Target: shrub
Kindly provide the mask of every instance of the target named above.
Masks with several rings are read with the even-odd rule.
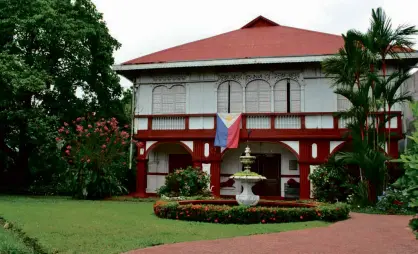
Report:
[[[198,168],[194,168],[189,166],[185,169],[178,169],[171,173],[166,176],[165,181],[165,185],[158,189],[158,193],[160,196],[177,197],[181,196],[186,197],[204,195],[208,195],[208,187],[210,180],[208,176],[205,172]]]
[[[410,210],[408,198],[402,190],[394,189],[396,188],[389,187],[383,194],[383,196],[379,197],[379,201],[377,202],[376,207],[377,209],[389,214],[404,214],[408,212]]]
[[[360,208],[368,207],[371,203],[369,199],[369,185],[367,181],[361,181],[356,184],[358,185],[353,185],[353,190],[352,194],[348,195],[347,200],[347,202],[353,206]]]
[[[345,201],[352,192],[352,185],[350,182],[350,177],[345,167],[339,163],[336,162],[334,157],[330,157],[328,161],[324,164],[320,165],[313,173],[309,175],[309,179],[313,185],[313,195],[317,200],[325,202],[330,202]]]
[[[96,120],[93,113],[86,118],[80,117],[71,122],[72,124],[65,123],[58,131],[59,134],[56,140],[62,152],[62,157],[68,164],[64,177],[69,184],[69,188],[74,197],[96,199],[121,194],[126,192],[125,184],[127,173],[127,166],[128,156],[127,151],[129,143],[129,134],[124,129],[128,129],[129,125],[121,129],[118,125],[118,121],[114,118],[106,121],[105,119]]]
[[[163,218],[192,221],[207,222],[230,224],[244,224],[267,223],[275,223],[294,222],[318,220],[333,221],[342,220],[348,218],[349,210],[348,205],[342,203],[330,204],[321,204],[315,207],[307,208],[296,207],[294,208],[272,207],[255,207],[239,206],[217,205],[188,204],[182,205],[177,202],[173,202],[157,201],[154,205],[154,212],[156,216]]]
[[[414,217],[414,218],[410,220],[409,225],[411,229],[412,229],[415,234],[417,239],[418,239],[418,217]]]

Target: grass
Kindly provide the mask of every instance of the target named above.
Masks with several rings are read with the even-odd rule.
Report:
[[[77,201],[66,198],[41,198],[0,196],[0,216],[11,222],[21,229],[31,238],[37,238],[40,245],[52,252],[61,253],[117,253],[145,247],[171,243],[188,241],[214,239],[294,230],[325,226],[330,224],[318,221],[277,224],[227,225],[180,221],[160,219],[153,215],[152,202],[95,201]],[[5,242],[10,245],[18,243],[10,234]]]
[[[10,254],[30,254],[34,253],[31,249],[26,246],[21,239],[18,238],[14,233],[9,230],[6,230],[2,227],[0,227],[0,252],[1,254],[5,253]]]

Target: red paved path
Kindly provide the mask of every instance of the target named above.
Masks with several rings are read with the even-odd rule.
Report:
[[[407,226],[410,216],[374,215],[351,213],[351,219],[333,224],[328,227],[301,230],[270,234],[250,236],[216,240],[188,242],[158,246],[129,252],[129,254],[155,254],[164,253],[168,254],[187,253],[197,253],[201,254],[212,253],[237,253],[241,254],[252,253],[264,253],[268,254],[277,253],[291,254],[296,253],[328,253],[336,254],[345,253],[355,254],[360,253],[375,254],[384,254],[388,253],[399,254],[418,254],[418,241]]]

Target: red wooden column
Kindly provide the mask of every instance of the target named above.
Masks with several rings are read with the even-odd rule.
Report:
[[[211,163],[211,168],[210,179],[212,190],[213,195],[216,197],[220,197],[220,175],[221,161],[219,160],[212,160]]]
[[[312,145],[310,141],[300,141],[299,144],[299,162],[300,184],[300,199],[310,199],[310,182],[308,178],[310,171],[310,166],[309,161],[311,161],[312,155],[312,148],[311,150]]]
[[[308,178],[310,171],[310,165],[305,163],[299,163],[300,179],[300,199],[310,199],[310,182]]]
[[[136,176],[137,174],[136,185],[136,191],[135,196],[141,197],[143,198],[147,196],[146,193],[146,184],[147,178],[146,174],[147,170],[147,162],[145,152],[145,143],[143,142],[138,142],[137,145],[137,171]]]
[[[221,162],[221,155],[220,148],[213,145],[213,142],[210,143],[210,151],[208,161],[211,164],[210,169],[210,183],[212,190],[212,194],[216,197],[220,197],[220,182]]]
[[[200,140],[196,140],[193,144],[193,152],[192,157],[193,163],[193,167],[202,169],[202,162],[204,155],[204,142]]]

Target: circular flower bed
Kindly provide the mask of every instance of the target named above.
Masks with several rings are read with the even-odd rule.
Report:
[[[331,204],[299,202],[275,201],[260,201],[256,207],[239,206],[235,200],[189,200],[187,201],[157,201],[154,205],[154,213],[161,218],[205,222],[232,224],[278,223],[306,221],[320,220],[327,221],[336,221],[348,218],[349,210],[348,205],[341,203]]]

